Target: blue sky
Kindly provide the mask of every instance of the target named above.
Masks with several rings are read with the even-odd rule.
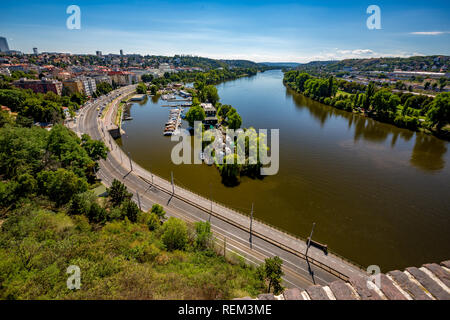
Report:
[[[243,0],[209,1],[88,1],[74,0],[32,1],[2,0],[0,15],[0,35],[7,38],[11,49],[29,52],[36,46],[40,51],[82,53],[93,53],[97,50],[107,53],[117,53],[121,48],[127,53],[153,54],[160,55],[189,54],[216,58],[247,59],[255,61],[286,61],[301,62],[359,57],[427,55],[441,54],[450,55],[450,1],[378,1],[338,1],[334,0],[310,1],[249,1]],[[66,29],[66,8],[73,3],[81,8],[81,30]],[[374,4],[381,8],[381,30],[370,30],[366,27],[367,7]]]

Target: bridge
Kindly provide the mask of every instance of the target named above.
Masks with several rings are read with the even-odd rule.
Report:
[[[319,248],[311,246],[306,257],[307,244],[305,240],[253,218],[250,235],[250,227],[251,221],[249,216],[213,201],[166,180],[141,167],[130,158],[116,143],[109,132],[114,121],[115,110],[123,98],[134,92],[136,86],[129,86],[118,89],[107,97],[103,97],[81,109],[78,115],[76,124],[70,127],[78,134],[88,133],[93,139],[102,140],[109,147],[110,151],[106,159],[99,162],[100,168],[96,175],[106,186],[110,186],[115,178],[125,184],[129,191],[133,193],[133,199],[145,211],[150,209],[153,204],[157,203],[163,205],[167,215],[179,218],[189,222],[204,221],[210,221],[212,230],[218,241],[223,241],[226,254],[233,252],[250,264],[259,265],[268,257],[279,256],[283,261],[284,281],[285,287],[305,289],[312,285],[326,285],[337,280],[347,281],[351,278],[367,275],[363,268],[331,252],[326,253]],[[100,117],[97,107],[106,101],[112,102],[110,106],[104,110],[105,114]]]

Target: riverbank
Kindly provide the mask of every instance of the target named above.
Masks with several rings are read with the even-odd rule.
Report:
[[[450,120],[448,116],[450,105],[450,93],[441,93],[433,97],[389,90],[385,88],[376,88],[373,82],[368,85],[356,84],[356,88],[348,88],[346,80],[336,79],[332,76],[328,78],[316,78],[308,74],[297,71],[289,71],[284,74],[283,81],[284,85],[295,92],[301,94],[316,101],[335,108],[368,117],[384,123],[388,123],[398,127],[433,135],[441,139],[450,141]],[[352,93],[344,91],[351,89]]]
[[[298,283],[303,287],[306,283],[317,282],[328,283],[339,278],[345,280],[353,276],[359,276],[365,273],[361,267],[338,255],[333,254],[331,250],[326,254],[321,250],[313,247],[309,249],[308,260],[305,259],[306,241],[269,225],[256,218],[252,220],[252,243],[249,248],[249,231],[248,227],[250,218],[244,214],[220,204],[193,192],[182,185],[177,178],[173,178],[171,182],[143,168],[129,158],[130,154],[119,148],[107,133],[105,121],[97,121],[95,106],[90,106],[85,119],[90,119],[90,123],[83,122],[79,133],[86,132],[96,139],[104,140],[111,148],[106,160],[101,160],[97,176],[105,185],[111,186],[113,179],[122,180],[134,196],[133,197],[145,212],[156,203],[164,204],[168,215],[177,217],[190,221],[210,221],[212,230],[232,247],[226,250],[239,254],[247,263],[258,264],[267,257],[280,256],[286,264],[283,268],[286,273],[285,281],[291,285]],[[313,268],[315,276],[309,273],[309,268]]]
[[[450,248],[448,209],[450,205],[446,192],[450,186],[450,146],[446,141],[421,133],[399,128],[319,103],[287,89],[282,83],[283,75],[279,70],[262,72],[253,77],[242,78],[217,85],[221,103],[235,106],[242,118],[242,127],[280,129],[280,169],[277,175],[261,181],[243,177],[239,186],[230,188],[223,185],[217,167],[204,165],[175,165],[171,160],[171,151],[175,144],[160,134],[167,119],[168,109],[160,107],[166,102],[149,99],[145,104],[133,104],[130,111],[133,119],[122,124],[126,134],[119,142],[132,159],[142,167],[168,180],[172,171],[176,182],[207,198],[247,214],[251,212],[251,203],[254,202],[254,217],[305,238],[310,234],[312,223],[316,223],[313,239],[328,245],[330,249],[364,266],[376,264],[386,271],[447,259]],[[436,242],[444,244],[435,247]],[[185,121],[183,127],[189,126]]]

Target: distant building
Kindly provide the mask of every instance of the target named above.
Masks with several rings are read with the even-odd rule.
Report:
[[[78,79],[70,79],[63,81],[63,87],[68,90],[71,94],[78,93],[83,94],[83,86],[82,82]]]
[[[6,52],[10,51],[7,41],[7,39],[3,37],[0,37],[0,52]]]
[[[96,51],[96,56],[98,57],[102,57],[102,51]]]
[[[111,85],[112,85],[112,81],[111,77],[110,77],[106,75],[95,75],[97,76],[93,76],[93,78],[98,86],[99,83],[107,83]]]
[[[59,69],[55,69],[52,71],[53,77],[54,77],[58,79],[63,81],[66,80],[70,79],[72,76],[73,75],[69,72]]]
[[[120,56],[123,56],[123,50],[121,48],[120,52]]]
[[[11,72],[16,71],[26,71],[26,69],[27,65],[23,64],[13,64],[8,67]]]
[[[446,77],[449,78],[450,74],[448,73],[432,72],[412,71],[407,71],[395,70],[394,72],[390,73],[389,72],[389,77],[396,79],[408,79],[414,77],[420,76],[425,77],[436,79],[438,79],[442,77]]]
[[[80,80],[82,81],[83,89],[84,93],[88,96],[92,96],[95,91],[96,93],[96,83],[95,79],[91,78],[81,77]]]
[[[33,49],[33,53],[34,55],[38,55],[38,48],[34,47]]]
[[[95,79],[86,77],[79,77],[77,78],[71,79],[64,81],[63,82],[63,86],[69,90],[71,94],[76,93],[84,94],[87,96],[92,96],[95,91],[97,90],[96,87],[96,83]]]
[[[137,76],[133,73],[121,71],[112,71],[107,74],[111,77],[112,81],[118,85],[122,86],[131,85],[133,82],[133,78]]]
[[[203,123],[207,125],[216,125],[218,121],[218,120],[216,116],[216,108],[210,103],[201,103],[201,107],[202,107],[205,113],[206,117]]]
[[[159,71],[164,75],[166,73],[171,73],[178,72],[175,69],[171,68],[171,66],[167,63],[161,63],[159,66]]]
[[[45,78],[41,80],[31,80],[22,78],[20,80],[13,82],[14,86],[24,89],[30,89],[34,91],[36,93],[46,93],[50,91],[56,93],[54,94],[61,95],[62,93],[62,84],[60,81],[54,80],[49,80]]]
[[[0,68],[0,74],[2,75],[9,76],[10,78],[11,74],[11,73],[9,69],[7,68]]]

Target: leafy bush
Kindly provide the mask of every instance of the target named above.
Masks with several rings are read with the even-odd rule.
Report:
[[[196,234],[195,243],[195,247],[198,249],[202,250],[206,249],[211,245],[212,237],[211,227],[209,222],[196,222],[195,225]]]
[[[171,217],[163,224],[162,229],[162,235],[161,239],[166,248],[170,251],[177,250],[181,250],[185,249],[188,240],[187,233],[187,227],[184,221]]]

